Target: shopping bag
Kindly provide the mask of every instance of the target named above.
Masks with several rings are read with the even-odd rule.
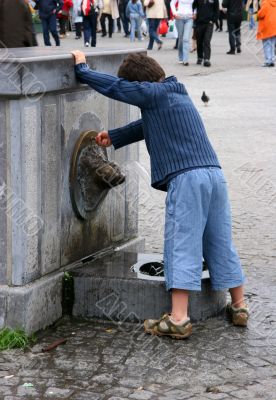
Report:
[[[171,20],[168,21],[169,26],[168,28],[168,32],[166,36],[168,38],[172,39],[176,39],[178,36],[178,34],[175,23],[175,19]]]
[[[166,35],[168,31],[168,26],[167,21],[166,19],[162,19],[162,20],[159,26],[159,34],[162,35]]]
[[[144,36],[146,36],[148,33],[148,27],[145,19],[143,19],[141,25],[141,31]]]

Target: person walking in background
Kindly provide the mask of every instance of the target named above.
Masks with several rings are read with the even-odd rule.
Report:
[[[91,38],[91,47],[96,47],[97,31],[97,24],[99,13],[103,6],[102,0],[94,0],[93,2],[90,0],[83,0],[81,5],[81,9],[83,17],[84,42],[84,46],[89,47],[90,41]]]
[[[216,31],[222,32],[223,30],[223,20],[225,16],[225,13],[223,12],[222,5],[222,0],[219,0],[219,13],[218,18],[215,23],[216,25]]]
[[[106,28],[106,19],[108,19],[108,34],[110,39],[112,37],[113,29],[113,20],[116,20],[119,16],[119,14],[117,0],[103,0],[103,7],[102,14],[100,19],[102,31],[102,35],[100,36],[104,37],[107,35]]]
[[[149,41],[147,49],[152,51],[153,47],[155,41],[156,42],[158,46],[159,51],[162,47],[163,43],[158,34],[158,30],[160,22],[162,19],[167,18],[167,14],[166,7],[164,1],[165,0],[146,0],[144,1],[144,5],[146,8],[146,14],[148,22],[149,28]]]
[[[248,13],[249,26],[249,30],[255,29],[256,27],[255,18],[257,14],[258,10],[258,0],[248,0],[246,4],[245,9]]]
[[[0,48],[29,47],[35,45],[33,38],[33,30],[32,17],[31,12],[28,5],[25,0],[0,0]]]
[[[29,9],[31,14],[32,24],[32,46],[38,46],[38,44],[36,36],[36,32],[33,20],[33,15],[35,12],[34,8],[35,4],[35,2],[31,0],[25,0],[25,2],[27,5]]]
[[[130,41],[135,41],[135,31],[137,31],[137,36],[139,41],[142,41],[141,26],[141,18],[145,17],[143,10],[142,4],[140,0],[129,0],[126,10],[126,15],[130,20],[131,26]]]
[[[82,37],[82,33],[83,17],[81,6],[82,4],[82,0],[73,0],[73,12],[72,14],[73,22],[75,26],[75,39],[79,39]]]
[[[36,6],[35,4],[35,9],[38,9],[42,25],[44,42],[45,46],[51,46],[50,37],[49,33],[50,31],[55,41],[56,46],[60,46],[60,41],[59,36],[57,30],[57,22],[56,18],[57,14],[62,8],[63,4],[63,0],[35,0]]]
[[[219,4],[218,0],[194,0],[193,5],[193,9],[196,15],[196,31],[195,31],[197,43],[197,53],[198,57],[197,64],[199,65],[203,64],[206,68],[211,66],[210,57],[211,59],[211,42],[213,31],[214,24],[218,18],[219,12]]]
[[[193,7],[192,9],[193,0],[172,0],[170,4],[171,4],[171,10],[174,17],[176,21],[176,26],[178,34],[178,53],[179,63],[183,64],[184,66],[188,66],[189,64],[188,60],[189,56],[191,35],[193,27]],[[176,9],[176,3],[178,3],[178,7]]]
[[[118,7],[120,18],[122,22],[123,28],[125,35],[123,36],[127,37],[130,35],[129,24],[129,20],[126,15],[126,9],[128,2],[128,0],[119,0]]]
[[[243,0],[223,0],[222,7],[227,10],[227,21],[229,38],[230,50],[226,53],[230,55],[235,55],[236,51],[241,54],[241,27],[243,12]]]
[[[275,57],[276,35],[276,0],[263,0],[261,4],[261,8],[258,12],[258,22],[259,20],[257,35],[257,40],[262,40],[264,53],[265,61],[263,65],[265,67],[275,67]]]
[[[70,15],[70,10],[73,6],[73,1],[71,0],[62,0],[65,2],[64,3],[61,10],[58,12],[57,16],[59,20],[60,32],[60,38],[65,38],[66,36],[66,31],[68,28],[68,23]]]

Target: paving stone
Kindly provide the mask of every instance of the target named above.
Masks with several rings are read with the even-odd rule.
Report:
[[[21,400],[20,397],[12,396],[6,396],[5,395],[4,400]]]
[[[133,392],[133,389],[122,387],[111,386],[113,387],[104,392],[105,396],[111,396],[111,395],[119,397],[126,397]]]
[[[29,397],[38,399],[39,398],[39,394],[35,387],[29,387],[19,386],[17,390],[17,396],[20,397]]]
[[[44,394],[46,398],[59,399],[66,399],[70,397],[73,393],[74,392],[70,389],[64,389],[53,387],[49,387]]]
[[[155,395],[151,392],[144,390],[136,390],[134,393],[129,396],[129,399],[144,400],[149,400],[153,398],[154,396]]]
[[[98,383],[105,384],[110,384],[112,383],[114,379],[113,375],[109,374],[102,374],[98,375],[95,375],[92,377],[92,381],[94,381]]]
[[[3,386],[1,387],[0,388],[0,399],[2,395],[3,398],[6,395],[8,395],[12,394],[11,389],[9,386]]]

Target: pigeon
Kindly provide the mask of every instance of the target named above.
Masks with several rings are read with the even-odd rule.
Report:
[[[204,90],[201,98],[201,99],[204,103],[205,106],[207,106],[210,99],[206,94]]]

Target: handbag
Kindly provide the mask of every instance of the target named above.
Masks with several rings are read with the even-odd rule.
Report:
[[[155,4],[155,0],[150,0],[147,6],[149,8],[150,8]]]

